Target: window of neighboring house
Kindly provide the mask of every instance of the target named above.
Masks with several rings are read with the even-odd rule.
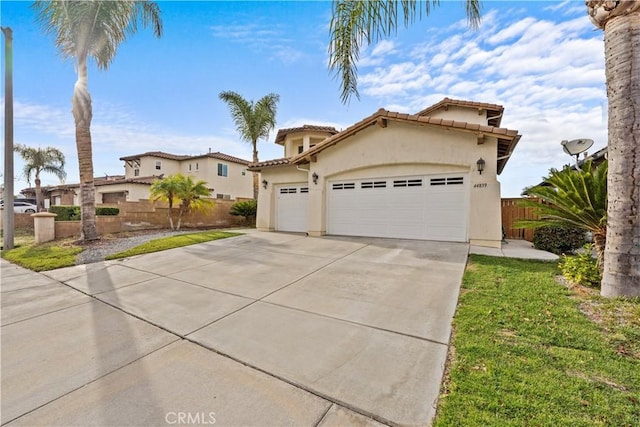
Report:
[[[302,153],[303,151],[303,146],[301,145],[299,146],[298,147],[298,154]]]
[[[155,169],[157,170],[161,170],[161,161],[156,161],[155,165]]]
[[[197,161],[195,164],[195,170],[198,171],[199,169],[199,165]]]
[[[246,174],[246,169],[242,169],[242,176],[245,176]]]
[[[61,205],[61,196],[54,196],[53,199],[53,205],[57,205],[55,206]]]
[[[191,171],[192,169],[192,164],[190,163],[188,167],[188,170]]]
[[[140,175],[140,171],[137,167],[135,170],[134,168],[134,176],[138,176]]]
[[[218,176],[228,177],[228,167],[226,164],[218,163]]]

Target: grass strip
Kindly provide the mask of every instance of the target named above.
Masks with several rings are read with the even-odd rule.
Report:
[[[10,250],[3,250],[1,256],[5,259],[11,262],[33,271],[44,271],[75,265],[75,256],[84,250],[80,247],[71,245],[63,245],[52,243],[53,244],[31,245],[20,246]]]
[[[640,321],[636,318],[640,305],[640,299],[626,300],[604,300],[597,296],[576,294],[556,282],[557,263],[550,263],[471,255],[466,270],[454,324],[454,334],[447,376],[444,381],[434,426],[560,426],[623,426],[640,425],[640,356],[631,344],[640,335]],[[604,322],[595,322],[587,314],[584,303],[594,307],[594,300]],[[624,310],[622,322],[608,321],[614,314]],[[620,351],[620,341],[627,342],[626,351]]]
[[[117,259],[155,252],[201,243],[240,235],[240,233],[213,231],[206,231],[208,232],[191,233],[155,239],[130,249],[104,257],[108,260]]]

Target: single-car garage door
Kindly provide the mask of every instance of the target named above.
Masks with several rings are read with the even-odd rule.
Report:
[[[308,228],[307,210],[308,196],[308,185],[305,183],[298,184],[282,185],[276,187],[276,231],[307,232]]]
[[[399,238],[463,242],[467,240],[467,224],[468,220],[467,205],[467,174],[456,174],[454,175],[421,176],[334,181],[329,183],[328,192],[328,211],[327,234],[342,235]]]

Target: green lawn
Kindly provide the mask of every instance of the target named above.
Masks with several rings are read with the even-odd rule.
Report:
[[[640,426],[640,300],[605,300],[589,292],[574,292],[560,285],[554,278],[558,273],[557,264],[470,255],[454,323],[454,336],[447,377],[443,387],[434,426]]]
[[[77,255],[83,251],[83,247],[77,245],[70,239],[50,242],[39,245],[34,244],[33,233],[31,229],[28,233],[16,233],[15,248],[10,250],[2,251],[1,256],[9,261],[34,271],[45,271],[75,265]],[[109,256],[107,259],[115,259],[170,249],[239,235],[239,233],[235,233],[216,231],[206,231],[179,235],[153,240],[123,252]]]
[[[217,231],[207,231],[205,232],[191,233],[156,239],[122,252],[117,253],[106,257],[106,259],[118,259],[143,254],[166,250],[174,248],[196,244],[240,235],[240,233],[225,232]]]

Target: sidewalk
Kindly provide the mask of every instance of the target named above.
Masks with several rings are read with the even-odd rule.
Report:
[[[470,247],[470,254],[475,254],[501,257],[525,259],[551,261],[555,261],[559,259],[559,257],[552,253],[535,249],[532,243],[525,240],[506,240],[502,245],[502,249],[473,246]]]

